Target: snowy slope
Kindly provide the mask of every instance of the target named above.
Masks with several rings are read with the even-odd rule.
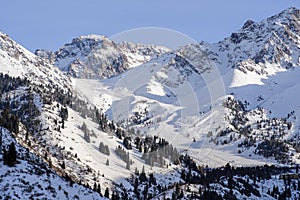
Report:
[[[11,39],[8,35],[0,32],[0,73],[7,74],[14,77],[20,77],[25,78],[25,77],[34,83],[48,85],[46,84],[54,85],[58,85],[62,88],[66,89],[70,89],[71,83],[71,79],[67,77],[61,72],[47,61],[35,55],[24,48]]]
[[[6,129],[1,129],[3,134],[2,139],[4,148],[12,142],[16,143],[16,151],[18,152],[17,159],[18,163],[13,167],[6,166],[0,161],[0,169],[1,167],[0,176],[1,179],[0,184],[1,198],[6,199],[31,199],[35,198],[42,199],[105,199],[95,192],[75,183],[71,183],[67,180],[57,175],[54,170],[50,168],[39,158],[37,156],[18,144],[10,132]],[[2,153],[0,157],[2,161]]]

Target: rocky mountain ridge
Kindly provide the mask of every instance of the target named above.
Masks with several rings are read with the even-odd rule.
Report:
[[[40,56],[49,60],[53,64],[63,71],[74,77],[81,78],[108,78],[126,71],[130,68],[134,67],[149,61],[152,57],[157,57],[166,52],[171,51],[167,48],[153,45],[135,44],[128,42],[124,42],[119,44],[114,42],[103,36],[95,35],[90,35],[86,36],[83,36],[73,39],[71,43],[66,44],[56,52],[51,52],[43,50],[37,50],[35,53]]]

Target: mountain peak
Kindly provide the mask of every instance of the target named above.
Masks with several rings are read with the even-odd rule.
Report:
[[[249,20],[246,21],[243,26],[242,29],[245,29],[251,26],[251,25],[255,23],[254,21],[249,19]]]
[[[279,16],[281,14],[286,14],[299,15],[300,10],[297,8],[293,6],[291,7],[290,7],[284,10],[280,13],[279,12]]]
[[[300,18],[300,10],[295,7],[291,7],[284,10],[278,14],[272,16],[266,19],[266,21],[270,23],[275,22],[275,23],[287,21],[293,21],[295,18],[298,19]]]
[[[284,68],[289,68],[292,66],[298,66],[299,62],[298,57],[292,55],[299,51],[298,44],[300,29],[300,10],[294,7],[291,7],[283,11],[259,22],[255,22],[251,20],[247,20],[239,31],[233,33],[228,37],[218,43],[219,50],[226,52],[227,60],[223,61],[227,63],[227,66],[231,67],[237,65],[238,63],[248,59],[254,60],[256,64],[261,63],[268,63],[278,65]],[[227,56],[227,52],[231,53]]]
[[[40,56],[50,58],[51,62],[62,70],[70,74],[75,77],[81,77],[96,78],[94,77],[107,78],[116,75],[125,71],[128,69],[149,61],[151,58],[156,57],[170,50],[169,49],[153,45],[139,44],[135,44],[128,42],[124,42],[119,44],[102,35],[88,35],[75,38],[69,43],[66,44],[57,51],[51,54],[43,52],[38,53]]]
[[[100,40],[101,41],[105,39],[107,39],[107,37],[102,35],[90,34],[91,35],[80,36],[79,39],[88,39],[98,41]]]

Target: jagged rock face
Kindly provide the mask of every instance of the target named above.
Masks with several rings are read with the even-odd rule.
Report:
[[[212,45],[212,48],[216,50],[218,55],[223,58],[222,61],[227,67],[239,67],[242,65],[249,65],[244,62],[248,62],[256,64],[259,68],[266,63],[275,64],[283,68],[288,68],[299,65],[299,57],[295,56],[299,54],[299,44],[300,22],[300,17],[299,10],[292,7],[276,15],[257,23],[250,20],[246,21],[241,30],[235,33],[232,33],[230,37],[224,39],[224,40]],[[247,71],[247,69],[240,69],[243,71]],[[260,69],[256,71],[262,71]]]
[[[36,54],[44,58],[50,59],[53,64],[59,67],[62,71],[66,72],[74,77],[83,78],[108,78],[121,73],[131,68],[149,61],[151,58],[156,57],[164,53],[169,51],[169,49],[152,45],[136,44],[125,42],[118,44],[103,36],[93,35],[83,36],[73,39],[72,42],[65,45],[57,51],[52,53],[42,50],[37,50]]]
[[[186,58],[197,70],[201,74],[211,70],[211,66],[215,65],[219,67],[219,69],[223,74],[231,70],[231,68],[240,70],[244,73],[250,72],[254,72],[259,75],[269,75],[275,67],[280,71],[294,67],[299,66],[300,56],[300,11],[297,9],[292,7],[260,22],[255,22],[251,20],[247,20],[241,29],[223,40],[213,44],[203,42],[196,44],[187,45],[179,50],[179,54]]]

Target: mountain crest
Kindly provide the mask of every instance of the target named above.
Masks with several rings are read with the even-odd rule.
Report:
[[[171,50],[164,47],[142,44],[134,44],[129,42],[125,42],[118,44],[101,35],[88,35],[86,36],[81,36],[72,40],[72,42],[66,44],[56,52],[49,52],[41,50],[36,51],[36,54],[44,58],[50,59],[50,62],[63,71],[66,72],[74,77],[87,78],[108,78],[119,74],[131,68],[149,61],[151,59]]]
[[[300,12],[296,7],[291,7],[276,15],[270,17],[260,22],[255,22],[251,20],[247,20],[239,31],[231,34],[231,36],[221,41],[214,45],[218,52],[218,54],[224,54],[225,59],[221,62],[227,63],[227,67],[231,67],[240,66],[239,62],[249,62],[258,64],[261,63],[267,63],[285,68],[289,68],[299,65],[299,59],[296,55],[300,55],[300,49],[299,38],[300,32]]]

